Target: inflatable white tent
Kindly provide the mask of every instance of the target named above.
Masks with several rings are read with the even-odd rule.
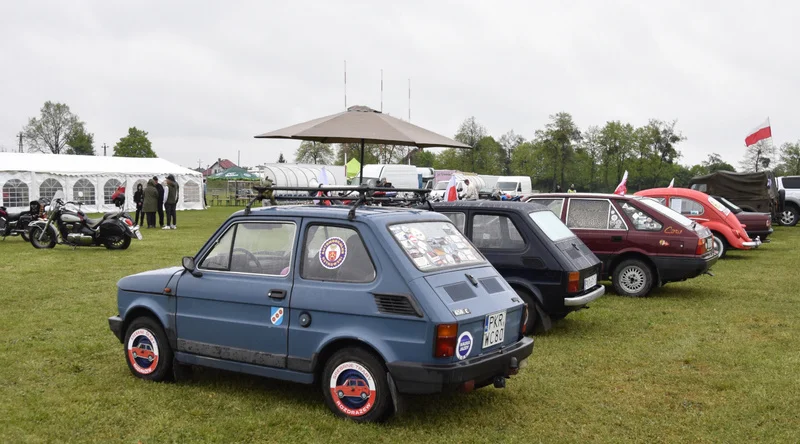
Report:
[[[204,209],[202,194],[203,185],[201,173],[180,166],[160,158],[136,158],[28,153],[0,153],[0,184],[2,188],[0,195],[0,204],[12,211],[20,211],[28,208],[30,201],[42,198],[52,198],[57,191],[62,191],[68,201],[81,202],[83,211],[88,212],[111,211],[115,209],[110,197],[121,184],[126,187],[125,209],[131,211],[135,210],[134,195],[138,183],[146,184],[148,179],[157,176],[162,184],[168,174],[173,174],[179,186],[178,210]]]

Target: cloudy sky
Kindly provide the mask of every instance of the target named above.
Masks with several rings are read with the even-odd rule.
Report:
[[[207,165],[220,156],[247,165],[276,161],[280,151],[291,159],[298,142],[253,139],[253,135],[344,110],[343,63],[347,60],[347,103],[380,108],[380,69],[384,71],[383,112],[408,118],[408,82],[411,78],[411,121],[451,137],[462,120],[473,115],[495,138],[512,129],[529,138],[556,111],[570,111],[581,128],[615,119],[642,125],[650,118],[674,120],[688,140],[681,145],[684,163],[697,163],[714,151],[735,165],[743,155],[745,133],[770,116],[776,144],[800,139],[800,99],[798,89],[800,4],[789,0],[780,2],[710,1],[554,1],[486,2],[407,0],[403,2],[205,1],[68,1],[2,2],[0,17],[0,147],[16,148],[15,136],[47,99],[68,104],[95,135],[96,146],[115,144],[131,125],[148,131],[157,155],[185,166]]]

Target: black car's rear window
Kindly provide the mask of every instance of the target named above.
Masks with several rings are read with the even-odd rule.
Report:
[[[485,262],[484,258],[460,232],[451,222],[414,222],[390,225],[389,229],[395,240],[408,257],[420,271],[431,271],[454,266],[480,264]]]

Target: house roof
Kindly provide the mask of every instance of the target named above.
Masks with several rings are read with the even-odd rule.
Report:
[[[212,171],[213,167],[218,165],[222,170],[226,170],[233,167],[237,167],[237,165],[231,161],[227,159],[218,159],[212,166],[202,172],[203,176],[209,176],[215,173]]]

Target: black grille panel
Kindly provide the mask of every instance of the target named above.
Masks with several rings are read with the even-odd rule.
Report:
[[[472,290],[466,283],[462,282],[460,283],[451,285],[444,287],[445,292],[449,295],[453,302],[457,302],[476,297],[475,293]]]
[[[394,314],[398,315],[422,317],[421,313],[416,309],[407,296],[401,295],[374,295],[375,301],[379,312],[386,314]]]
[[[504,291],[504,287],[496,278],[492,277],[490,278],[485,278],[480,280],[480,282],[489,294],[499,293]]]

